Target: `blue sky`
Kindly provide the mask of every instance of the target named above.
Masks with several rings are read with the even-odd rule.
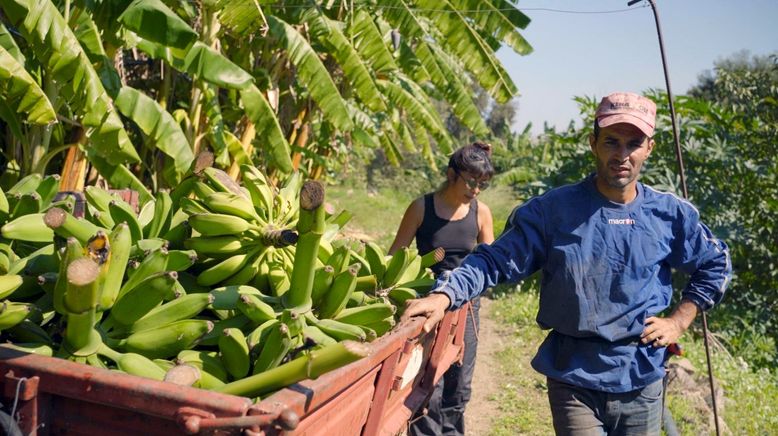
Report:
[[[647,0],[628,8],[626,0],[519,0],[518,7],[533,20],[521,34],[533,45],[534,53],[521,57],[508,48],[501,49],[497,54],[519,89],[518,110],[514,130],[521,130],[529,122],[533,123],[533,133],[540,133],[544,120],[560,128],[566,127],[571,119],[581,125],[577,106],[572,99],[575,95],[601,97],[613,91],[627,91],[640,92],[650,88],[666,89],[654,19]],[[703,71],[712,69],[715,61],[744,49],[754,54],[778,53],[778,0],[656,0],[661,23],[672,88],[674,95],[685,93]],[[625,12],[592,14],[555,12],[540,9],[552,9],[570,11],[609,11],[631,9]]]

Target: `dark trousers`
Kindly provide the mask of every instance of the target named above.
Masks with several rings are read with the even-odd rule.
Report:
[[[480,298],[471,300],[472,314],[468,311],[465,329],[464,342],[465,347],[462,365],[454,364],[446,372],[437,384],[427,406],[427,414],[413,417],[408,433],[413,436],[430,435],[464,435],[464,413],[465,407],[471,396],[471,383],[474,371],[478,341],[477,332],[479,321]]]

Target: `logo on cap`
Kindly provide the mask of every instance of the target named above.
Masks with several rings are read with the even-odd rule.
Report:
[[[600,103],[595,114],[598,124],[601,128],[620,123],[626,123],[631,124],[637,127],[645,134],[650,137],[653,135],[655,124],[656,104],[648,98],[632,93],[613,93],[603,98]]]

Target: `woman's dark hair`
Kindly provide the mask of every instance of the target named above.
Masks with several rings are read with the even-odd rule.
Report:
[[[495,171],[490,159],[492,147],[491,144],[476,141],[469,145],[460,148],[453,153],[449,159],[448,168],[453,169],[456,173],[466,172],[478,178],[486,176],[490,178],[494,175]]]

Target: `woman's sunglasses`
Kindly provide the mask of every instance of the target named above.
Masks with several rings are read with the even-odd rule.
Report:
[[[468,178],[461,174],[462,173],[457,173],[464,181],[466,185],[469,189],[473,189],[477,188],[482,191],[488,188],[490,184],[488,181],[478,181],[474,179]]]

